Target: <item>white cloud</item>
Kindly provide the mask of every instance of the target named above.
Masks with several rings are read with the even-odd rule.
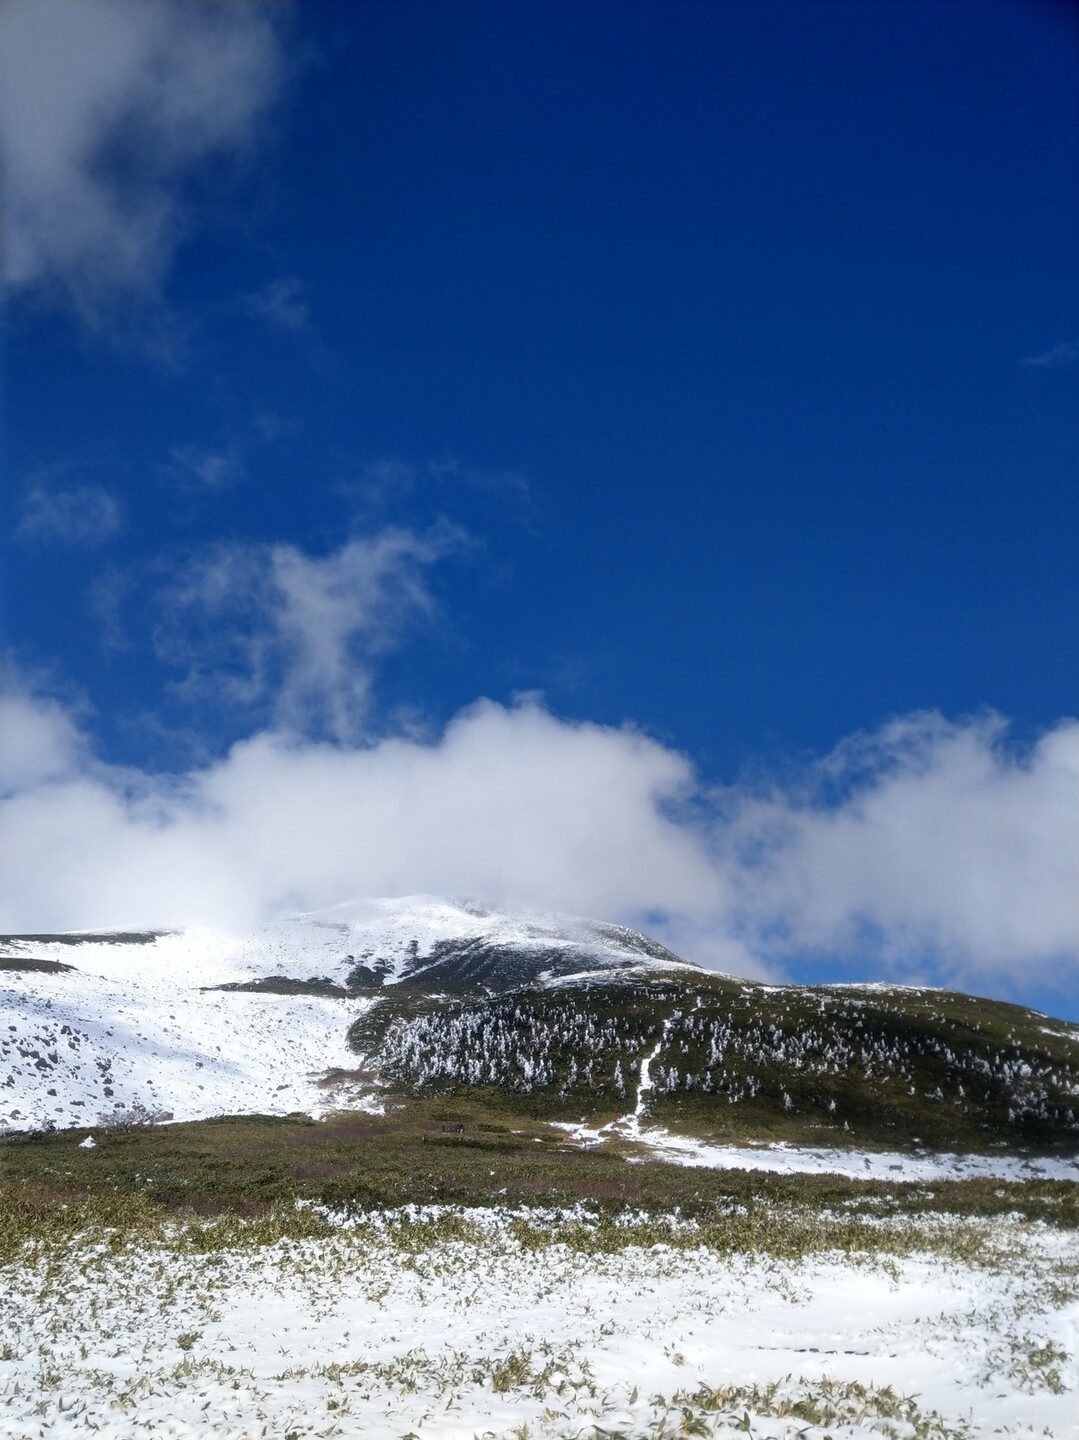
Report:
[[[1021,362],[1024,366],[1039,367],[1056,367],[1070,364],[1079,359],[1079,342],[1072,340],[1057,342],[1046,350],[1024,358]]]
[[[245,466],[242,456],[235,447],[222,450],[212,450],[193,445],[175,446],[170,453],[171,464],[163,468],[168,477],[186,484],[194,483],[208,490],[218,490],[230,488],[245,479]]]
[[[6,839],[0,929],[216,922],[243,926],[281,908],[316,908],[350,896],[448,892],[642,923],[692,958],[743,973],[777,973],[794,957],[823,952],[848,960],[852,978],[917,976],[1020,996],[1038,985],[1073,992],[1078,973],[1075,883],[1079,868],[1079,722],[1065,721],[1021,754],[1007,749],[999,720],[948,723],[937,716],[915,716],[843,746],[785,789],[705,793],[686,758],[632,729],[565,722],[531,701],[509,709],[485,701],[463,712],[433,741],[399,737],[356,748],[262,732],[235,746],[226,757],[175,779],[93,765],[55,705],[40,701],[44,758],[28,757],[21,789],[0,803],[0,826]],[[19,735],[33,733],[25,696],[16,696],[12,724]]]
[[[82,547],[98,546],[111,538],[121,527],[121,513],[118,501],[112,493],[97,483],[59,484],[47,476],[36,481],[28,491],[16,533],[21,540],[46,543],[53,542]]]
[[[76,722],[58,701],[29,692],[11,672],[1,675],[3,692],[0,696],[0,797],[19,791],[33,791],[56,778],[70,776],[86,757]]]
[[[4,178],[3,225],[4,278],[13,291],[33,290],[72,304],[87,323],[98,323],[117,299],[154,298],[174,253],[192,224],[183,187],[194,171],[206,161],[243,152],[255,138],[283,83],[284,59],[275,19],[281,7],[265,3],[211,4],[148,0],[7,0],[0,12],[0,113]]]
[[[404,529],[387,529],[375,535],[352,540],[323,556],[310,555],[289,544],[218,545],[184,562],[157,597],[161,615],[154,634],[158,657],[186,671],[178,690],[192,700],[209,695],[238,706],[268,706],[278,726],[345,740],[358,736],[368,707],[372,659],[398,642],[407,626],[434,609],[423,570],[463,541],[459,531],[444,525],[422,535]]]
[[[1007,749],[1005,723],[994,715],[956,725],[930,712],[904,717],[874,734],[846,741],[807,778],[818,787],[796,795],[784,790],[762,797],[737,796],[720,834],[725,855],[759,855],[760,864],[737,864],[738,902],[756,950],[777,953],[797,949],[859,960],[868,956],[900,976],[923,964],[960,979],[1006,984],[1018,965],[1048,972],[1061,959],[1076,978],[1079,922],[1079,721],[1063,721],[1024,753]],[[828,804],[818,792],[821,785],[840,786],[844,799]]]
[[[297,333],[306,331],[310,323],[310,312],[306,297],[307,287],[303,281],[294,277],[282,277],[271,282],[260,290],[244,296],[242,302],[245,309],[275,329]]]
[[[324,905],[351,894],[427,891],[478,892],[497,900],[553,904],[573,910],[617,913],[652,893],[681,909],[717,903],[722,887],[694,838],[662,814],[662,806],[691,780],[685,760],[633,731],[564,724],[532,704],[509,710],[484,702],[458,717],[434,744],[394,738],[364,749],[305,743],[265,732],[237,745],[225,759],[175,781],[91,767],[72,757],[64,775],[37,767],[1,814],[5,834],[20,837],[5,872],[0,928],[99,923],[181,923],[201,919],[245,923],[282,905]]]

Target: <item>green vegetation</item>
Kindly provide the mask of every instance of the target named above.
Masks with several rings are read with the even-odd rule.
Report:
[[[402,1090],[414,1096],[462,1096],[473,1090],[505,1092],[516,1115],[533,1119],[607,1119],[633,1106],[644,1059],[649,1061],[648,1118],[669,1128],[719,1142],[758,1139],[890,1149],[919,1145],[965,1151],[981,1151],[996,1143],[1038,1152],[1079,1153],[1079,1029],[1019,1007],[949,992],[849,987],[763,987],[712,975],[688,979],[609,982],[523,989],[488,998],[444,997],[410,986],[396,986],[350,1027],[350,1043]]]
[[[228,982],[215,986],[202,988],[208,990],[290,996],[302,995],[344,999],[354,998],[355,991],[340,985],[325,977],[312,977],[305,980],[279,976],[271,976],[244,982]]]
[[[16,956],[0,956],[0,973],[13,972],[61,973],[74,971],[76,967],[57,961],[39,958]]]
[[[628,1164],[617,1149],[584,1150],[563,1141],[543,1123],[512,1124],[503,1110],[473,1095],[451,1101],[422,1099],[384,1117],[349,1113],[318,1123],[304,1117],[233,1117],[195,1123],[95,1131],[96,1147],[80,1149],[81,1130],[0,1141],[0,1209],[9,1235],[80,1226],[91,1215],[123,1227],[162,1221],[170,1216],[225,1216],[256,1221],[283,1212],[295,1226],[312,1212],[294,1209],[297,1199],[352,1211],[419,1203],[490,1207],[587,1205],[596,1217],[675,1215],[717,1228],[713,1243],[729,1248],[745,1245],[805,1245],[824,1249],[847,1240],[856,1249],[867,1243],[882,1223],[945,1215],[971,1218],[1014,1215],[1079,1230],[1079,1187],[1072,1182],[969,1180],[925,1184],[847,1179],[839,1176],[688,1169],[656,1162]],[[443,1129],[458,1123],[465,1127],[459,1135]]]

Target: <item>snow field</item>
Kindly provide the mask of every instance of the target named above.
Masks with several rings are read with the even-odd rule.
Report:
[[[0,1434],[13,1437],[157,1436],[236,1440],[314,1436],[470,1440],[472,1436],[539,1437],[716,1435],[818,1440],[949,1440],[962,1436],[1078,1436],[1079,1259],[1073,1237],[1040,1225],[976,1221],[1007,1259],[988,1268],[924,1253],[867,1257],[860,1263],[833,1252],[794,1262],[661,1244],[600,1252],[566,1242],[530,1243],[519,1222],[550,1228],[549,1214],[442,1211],[364,1217],[314,1238],[216,1248],[208,1221],[206,1254],[186,1243],[83,1237],[38,1247],[2,1273],[4,1313],[13,1321],[0,1354]]]
[[[1079,1181],[1079,1159],[976,1154],[878,1152],[794,1146],[780,1142],[753,1147],[711,1145],[656,1128],[641,1130],[640,1137],[648,1149],[648,1157],[684,1165],[723,1169],[763,1170],[773,1173],[832,1173],[853,1178],[912,1181],[933,1181],[984,1178],[1019,1180],[1038,1178]]]
[[[188,982],[178,985],[166,966],[121,982],[98,975],[19,973],[17,990],[0,986],[0,1133],[52,1124],[60,1128],[109,1123],[110,1116],[138,1107],[179,1121],[246,1112],[318,1114],[330,1106],[331,1096],[316,1083],[330,1067],[353,1068],[358,1060],[347,1044],[347,1025],[372,1002],[201,990]]]

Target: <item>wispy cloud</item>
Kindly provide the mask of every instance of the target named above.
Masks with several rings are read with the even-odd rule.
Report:
[[[416,462],[392,454],[364,464],[344,488],[352,495],[373,508],[388,508],[414,497],[420,492],[470,491],[499,499],[519,511],[530,512],[532,505],[531,490],[526,476],[513,468],[489,468],[464,462],[453,456]]]
[[[102,324],[117,306],[155,299],[174,253],[193,227],[185,197],[185,183],[208,160],[244,155],[262,131],[265,118],[282,91],[286,65],[278,21],[284,8],[270,4],[133,4],[123,0],[7,0],[0,11],[0,111],[4,176],[3,275],[8,289],[69,303],[89,326]]]
[[[308,330],[310,325],[310,309],[307,299],[307,285],[296,277],[282,277],[271,282],[260,290],[241,297],[241,304],[245,310],[263,321],[273,329],[299,334]]]
[[[270,410],[259,410],[245,423],[237,417],[222,436],[210,444],[186,442],[172,445],[167,458],[156,466],[157,477],[166,483],[191,490],[218,491],[232,488],[246,480],[249,469],[260,450],[296,433],[302,428],[301,424]]]
[[[15,535],[20,541],[44,544],[52,543],[84,548],[99,546],[114,536],[121,527],[122,517],[119,502],[113,493],[97,483],[63,483],[51,472],[35,480],[27,493]]]
[[[1032,367],[1054,367],[1067,365],[1079,360],[1079,341],[1067,340],[1057,342],[1045,351],[1023,358],[1021,364]]]
[[[170,453],[170,462],[162,469],[165,477],[181,484],[194,485],[211,491],[230,488],[242,482],[246,474],[244,458],[235,444],[216,450],[194,445],[174,446]]]
[[[136,588],[134,578],[128,570],[110,564],[102,569],[88,588],[87,599],[90,612],[97,623],[100,642],[106,653],[134,649],[133,643],[124,622],[124,606],[132,597]]]
[[[464,541],[460,531],[444,524],[422,534],[398,528],[351,540],[324,555],[312,555],[290,544],[219,544],[186,559],[157,591],[154,645],[160,660],[185,672],[175,692],[192,702],[211,701],[271,714],[277,725],[347,741],[360,735],[368,711],[374,659],[398,643],[409,626],[433,611],[425,570]]]

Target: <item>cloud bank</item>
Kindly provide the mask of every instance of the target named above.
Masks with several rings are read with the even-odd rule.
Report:
[[[0,121],[4,178],[3,223],[3,277],[11,291],[30,291],[72,304],[85,322],[96,325],[119,299],[153,299],[174,253],[192,225],[183,189],[198,166],[247,151],[281,92],[286,67],[277,24],[279,5],[178,3],[163,0],[7,0],[0,10]]]
[[[206,924],[243,927],[282,909],[323,907],[351,896],[449,893],[642,923],[694,960],[746,974],[780,974],[793,959],[822,954],[850,962],[852,978],[920,978],[1019,995],[1037,985],[1068,990],[1079,978],[1076,904],[1079,852],[1079,722],[1068,719],[1021,752],[1007,746],[1005,725],[994,716],[954,724],[933,713],[910,716],[839,747],[784,786],[705,790],[686,758],[633,729],[567,722],[531,701],[510,708],[484,701],[459,714],[436,739],[390,738],[368,746],[309,742],[273,730],[253,735],[216,762],[178,776],[151,775],[98,762],[74,717],[57,702],[12,685],[0,708],[2,892],[0,930]]]

